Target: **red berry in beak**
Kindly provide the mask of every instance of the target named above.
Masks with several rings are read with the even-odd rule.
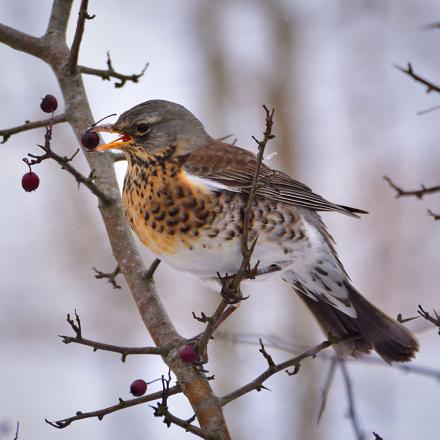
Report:
[[[55,96],[47,94],[42,100],[40,107],[43,112],[50,113],[54,112],[57,109],[58,105],[57,99]]]
[[[38,188],[40,180],[37,174],[31,171],[23,175],[22,180],[22,186],[23,188],[26,192],[30,192],[35,190]]]
[[[94,132],[90,131],[86,131],[82,136],[81,138],[81,142],[84,147],[90,150],[94,149],[99,145],[100,139],[98,134]]]
[[[133,381],[130,387],[130,391],[133,396],[139,397],[145,394],[145,393],[147,389],[147,384],[144,380],[140,379]]]
[[[186,363],[192,363],[198,360],[199,356],[194,346],[192,345],[186,345],[181,348],[179,352],[179,356],[182,361]]]

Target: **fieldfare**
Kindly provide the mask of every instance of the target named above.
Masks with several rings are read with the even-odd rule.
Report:
[[[109,131],[121,135],[116,141],[100,146],[96,150],[121,149],[128,161],[123,190],[123,201],[127,220],[141,241],[162,260],[174,268],[194,274],[211,287],[219,290],[221,286],[218,275],[235,274],[243,261],[240,243],[243,224],[243,214],[257,162],[256,156],[247,150],[214,139],[207,134],[201,122],[182,105],[162,100],[152,100],[140,104],[123,113],[115,124],[95,127],[94,131]],[[360,295],[352,285],[336,253],[333,240],[317,212],[334,211],[357,218],[363,211],[330,202],[315,193],[307,186],[293,179],[286,174],[263,165],[250,220],[249,242],[258,237],[251,261],[269,276],[281,276],[307,305],[325,333],[337,337],[360,335],[358,339],[339,345],[339,351],[346,355],[356,355],[374,350],[387,362],[402,362],[411,360],[418,349],[418,342],[408,329],[385,314]]]

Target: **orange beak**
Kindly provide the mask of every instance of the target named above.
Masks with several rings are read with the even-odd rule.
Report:
[[[99,126],[94,127],[91,131],[98,132],[104,132],[120,134],[121,136],[113,141],[99,146],[95,148],[95,151],[103,151],[111,149],[122,149],[133,142],[133,138],[127,134],[113,129],[112,124],[104,124]]]

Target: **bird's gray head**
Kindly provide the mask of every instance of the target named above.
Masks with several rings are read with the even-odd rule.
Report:
[[[174,154],[181,155],[190,152],[196,148],[209,143],[212,139],[206,132],[202,124],[191,112],[181,105],[163,100],[151,100],[142,103],[121,114],[115,124],[95,127],[94,131],[105,131],[117,133],[123,135],[118,141],[100,146],[97,150],[116,148],[125,150],[128,154],[145,152],[154,155],[166,149],[173,149]]]

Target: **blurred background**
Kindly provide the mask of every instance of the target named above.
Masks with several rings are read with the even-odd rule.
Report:
[[[138,73],[147,61],[151,64],[139,84],[128,83],[121,90],[96,77],[84,76],[90,103],[96,119],[126,110],[144,100],[159,98],[180,102],[196,114],[214,138],[232,134],[240,146],[256,151],[251,135],[259,136],[264,128],[263,103],[276,108],[275,139],[267,149],[278,154],[270,163],[306,183],[329,200],[368,210],[370,214],[358,220],[336,214],[323,215],[338,244],[339,253],[357,289],[391,315],[415,316],[418,304],[438,309],[440,225],[425,214],[427,208],[440,212],[440,196],[423,199],[395,199],[395,193],[381,177],[387,175],[404,188],[440,184],[439,112],[418,116],[416,112],[439,104],[439,96],[424,93],[424,89],[391,66],[411,61],[417,73],[440,82],[439,31],[424,31],[422,26],[440,19],[440,4],[433,0],[325,0],[147,1],[90,1],[89,12],[97,18],[87,22],[79,59],[81,65],[105,69],[106,51],[110,49],[115,69],[125,74]],[[1,147],[0,197],[3,204],[0,217],[0,439],[13,439],[16,421],[20,422],[20,439],[137,439],[152,438],[185,439],[192,436],[177,427],[166,428],[147,405],[121,411],[103,418],[80,421],[59,432],[45,423],[44,418],[54,420],[115,404],[118,397],[129,398],[129,385],[136,378],[151,380],[168,372],[157,357],[130,357],[122,364],[120,356],[62,343],[57,334],[73,334],[64,317],[76,309],[82,319],[84,336],[99,341],[131,346],[152,344],[125,284],[120,276],[121,290],[115,290],[103,280],[95,280],[92,266],[108,273],[116,267],[94,197],[50,160],[35,168],[41,179],[39,190],[26,194],[21,187],[21,177],[28,169],[20,159],[28,153],[40,153],[35,144],[43,142],[43,128],[16,135]],[[323,359],[305,361],[298,376],[279,374],[266,382],[271,391],[253,392],[224,408],[234,439],[355,439],[347,414],[348,406],[343,382],[338,371],[321,422],[317,424],[320,397],[328,365]],[[438,434],[439,383],[432,378],[403,373],[395,368],[358,361],[348,363],[361,424],[368,440],[377,432],[385,439],[435,438]],[[251,296],[227,322],[222,330],[239,335],[276,336],[291,344],[317,344],[324,339],[309,313],[281,280],[254,284],[247,290]],[[1,130],[45,117],[38,106],[47,92],[57,96],[63,109],[59,88],[49,67],[37,59],[0,45],[0,74]],[[191,312],[211,314],[219,299],[192,277],[160,265],[156,277],[163,302],[180,332],[189,338],[200,332],[203,326],[192,318]],[[267,367],[257,347],[217,339],[211,344],[208,368],[216,377],[213,386],[220,396],[252,379]],[[44,34],[51,8],[51,0],[28,1],[0,0],[0,21],[36,36]],[[439,340],[434,328],[418,319],[409,324],[421,340],[421,351],[413,365],[440,368]],[[78,145],[68,125],[56,125],[52,147],[63,155],[71,155]],[[181,418],[192,416],[191,409],[182,397],[170,398],[171,410]],[[79,2],[75,1],[69,28],[69,41],[73,39]],[[269,348],[276,362],[287,358],[290,354]],[[74,164],[87,175],[86,161],[79,155]],[[154,258],[145,248],[141,248],[147,265]],[[126,165],[117,163],[117,172],[122,181]]]

